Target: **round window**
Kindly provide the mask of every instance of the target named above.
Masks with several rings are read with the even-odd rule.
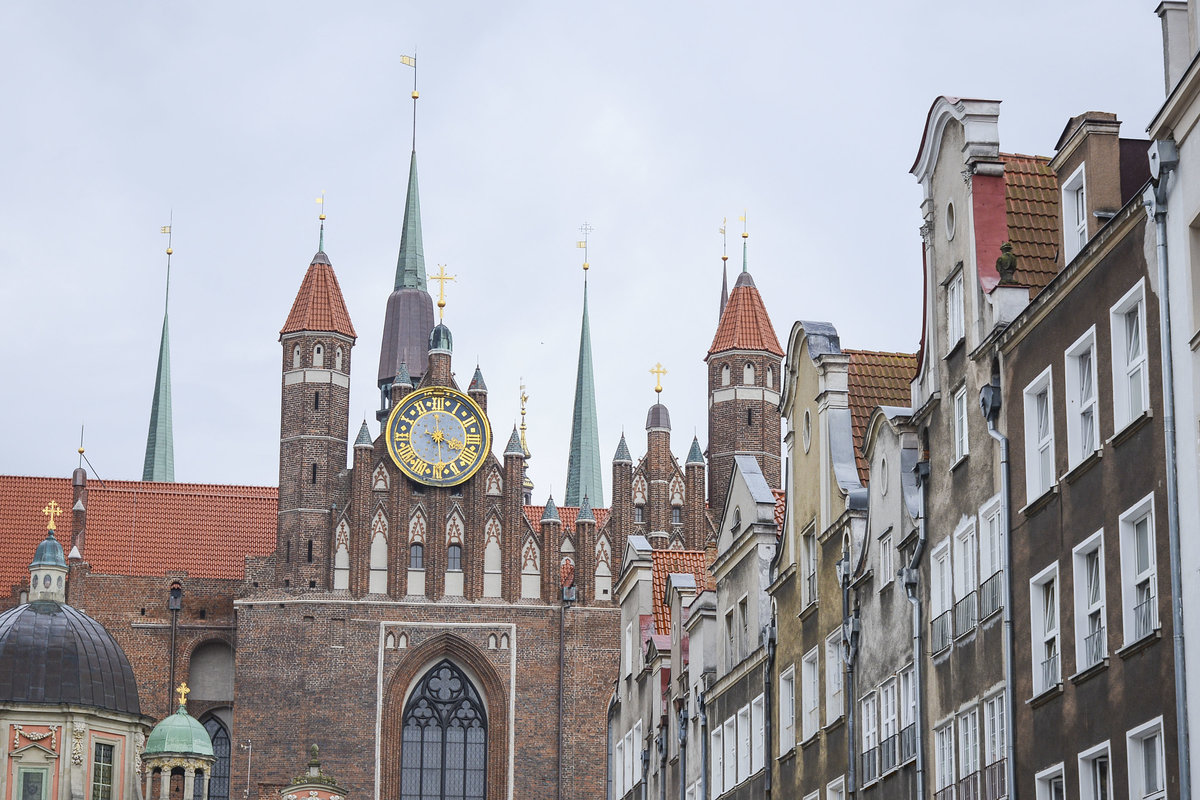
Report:
[[[802,426],[802,440],[804,452],[808,454],[811,443],[811,417],[810,412],[807,408],[804,414]]]
[[[880,474],[878,479],[881,495],[887,496],[888,486],[888,463],[886,457],[881,459],[880,468]]]
[[[947,240],[953,240],[955,233],[955,211],[953,203],[951,202],[946,205],[945,222],[946,236]]]

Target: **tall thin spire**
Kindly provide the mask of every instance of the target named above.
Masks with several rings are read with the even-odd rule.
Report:
[[[410,160],[410,169],[402,231],[402,238],[394,289],[411,288],[426,290],[426,277],[424,259],[415,147],[416,123],[418,93],[416,79],[416,59],[412,56],[401,56],[402,63],[413,68],[414,81],[412,94],[413,110],[412,149]]]
[[[164,314],[156,376],[142,477],[143,481],[155,481],[174,482],[173,433],[170,370],[168,315],[169,305],[169,289],[173,214],[172,222],[160,229],[163,234],[168,235],[166,287],[164,301]]]
[[[566,491],[564,501],[567,506],[578,506],[586,495],[598,504],[603,504],[603,489],[589,321],[587,271],[590,265],[587,260],[587,237],[593,229],[585,222],[580,229],[585,238],[576,245],[584,249],[584,289],[580,344]]]
[[[727,218],[723,218],[719,231],[722,237],[722,283],[719,312],[718,318],[723,315],[728,299],[727,260],[728,262],[727,248],[726,225]]]

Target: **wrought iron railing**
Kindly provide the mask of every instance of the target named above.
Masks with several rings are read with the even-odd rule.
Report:
[[[1046,691],[1059,684],[1060,680],[1059,661],[1059,654],[1055,653],[1041,662],[1039,693]]]
[[[952,614],[949,610],[934,619],[931,624],[931,651],[935,653],[949,646],[951,639],[951,620]]]
[[[958,796],[959,800],[981,800],[980,787],[980,773],[977,769],[960,780],[958,784]]]
[[[954,605],[954,634],[956,638],[962,636],[974,628],[977,622],[976,612],[977,608],[977,593],[972,591]]]
[[[882,742],[879,749],[880,753],[880,774],[886,774],[897,766],[898,762],[898,748],[900,737],[897,733],[885,738]]]
[[[863,785],[873,782],[879,777],[879,746],[867,749],[861,756],[861,781]]]
[[[900,731],[900,763],[905,763],[916,757],[917,751],[917,744],[916,725],[914,723],[906,726]]]
[[[1006,794],[1006,760],[1002,758],[984,767],[984,787],[983,800],[998,800]]]
[[[979,619],[984,619],[999,610],[1002,606],[1002,590],[1003,586],[1002,573],[998,571],[984,581],[981,585],[979,591]]]
[[[805,603],[810,604],[817,601],[817,576],[815,572],[805,576],[804,587]]]
[[[934,800],[955,800],[955,785],[952,784],[934,792]]]
[[[1081,666],[1085,669],[1099,663],[1106,655],[1106,640],[1105,638],[1106,630],[1104,626],[1100,626],[1097,630],[1086,636],[1084,642],[1084,656],[1086,663]]]
[[[1134,636],[1135,640],[1141,639],[1154,631],[1157,626],[1156,611],[1156,598],[1153,594],[1149,594],[1134,607]]]

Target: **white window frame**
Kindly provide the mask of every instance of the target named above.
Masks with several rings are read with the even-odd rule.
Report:
[[[625,753],[624,738],[619,736],[616,741],[614,748],[613,761],[613,772],[614,793],[616,797],[622,796],[626,791],[624,776]]]
[[[934,729],[933,743],[934,755],[934,782],[935,792],[955,785],[955,725],[953,719],[945,724]]]
[[[632,673],[634,638],[634,622],[630,621],[626,626],[625,635],[625,644],[623,656],[623,676],[629,677]]]
[[[915,672],[911,664],[900,670],[898,674],[898,694],[900,725],[901,731],[916,722],[916,688],[914,684]]]
[[[892,584],[896,577],[895,560],[895,552],[891,533],[887,533],[879,539],[879,555],[880,573],[879,590],[881,591]]]
[[[634,786],[633,778],[634,746],[632,729],[625,734],[624,741],[624,763],[623,767],[624,779],[624,784],[627,791]]]
[[[1061,610],[1061,584],[1057,560],[1032,578],[1029,583],[1031,624],[1031,654],[1034,692],[1035,697],[1059,685],[1062,680],[1062,641],[1060,624]],[[1047,676],[1044,671],[1043,663],[1056,655],[1058,660],[1056,674]],[[1046,586],[1051,586],[1052,595],[1048,596]],[[1047,607],[1047,602],[1052,603],[1052,608]],[[1047,678],[1054,678],[1052,683]]]
[[[817,568],[817,542],[815,530],[810,527],[801,534],[801,579],[803,583],[801,587],[802,603],[803,609],[817,602],[816,580]]]
[[[1005,739],[1006,715],[1005,695],[1003,693],[983,699],[983,714],[984,732],[983,751],[984,767],[988,766],[1004,758],[1006,745]]]
[[[1158,800],[1166,797],[1166,787],[1165,739],[1163,727],[1163,718],[1160,716],[1127,732],[1126,736],[1128,763],[1129,787],[1129,797],[1134,800]],[[1145,748],[1149,739],[1156,739],[1156,752],[1152,754],[1158,771],[1158,780],[1163,788],[1153,791],[1146,791],[1145,783],[1146,779],[1145,769],[1146,757]]]
[[[643,776],[642,771],[642,765],[641,752],[643,744],[643,731],[641,719],[634,723],[632,732],[633,752],[632,751],[633,765],[633,783],[636,785],[641,782]]]
[[[765,694],[759,694],[752,702],[750,706],[751,732],[751,753],[750,774],[755,774],[764,768],[765,760]]]
[[[978,591],[979,581],[977,535],[975,519],[971,516],[955,531],[953,545],[953,573],[954,597],[958,600],[964,599],[972,592]]]
[[[878,695],[874,692],[869,692],[862,699],[860,703],[861,713],[860,727],[861,731],[862,753],[865,755],[880,745],[878,721]]]
[[[825,723],[827,726],[844,715],[843,668],[842,649],[843,639],[841,625],[826,637],[825,647],[826,676],[825,680],[826,694]]]
[[[976,706],[958,716],[959,754],[959,764],[963,779],[979,772],[981,757],[979,737],[979,710]]]
[[[731,716],[724,722],[724,785],[726,790],[730,789],[737,785],[737,741],[736,716]]]
[[[737,738],[737,783],[741,783],[749,778],[751,774],[752,752],[751,744],[752,740],[751,707],[748,703],[739,709],[736,716]]]
[[[736,632],[734,616],[734,608],[729,608],[725,615],[725,629],[726,669],[731,671],[737,662],[736,641]]]
[[[1110,310],[1110,324],[1112,360],[1114,430],[1119,432],[1144,414],[1149,408],[1150,389],[1146,315],[1145,280],[1141,278]],[[1128,325],[1128,316],[1133,311],[1137,312],[1135,317],[1138,325],[1139,351],[1134,354],[1129,352]],[[1136,383],[1137,396],[1131,391]]]
[[[1089,668],[1107,657],[1107,637],[1108,633],[1106,603],[1105,556],[1102,528],[1072,549],[1073,570],[1076,664],[1079,671]],[[1087,640],[1094,633],[1093,626],[1095,618],[1099,620],[1100,637],[1098,658],[1089,658]],[[1093,594],[1093,578],[1097,583]],[[1089,569],[1094,562],[1095,570]]]
[[[845,778],[842,776],[827,784],[826,795],[827,800],[845,800],[846,796],[845,791]]]
[[[898,712],[899,708],[899,686],[897,678],[893,677],[883,682],[878,690],[880,717],[880,745],[886,744],[892,737],[898,737],[900,729]],[[894,749],[893,767],[898,766],[899,748],[899,739],[895,738],[891,745]]]
[[[717,725],[710,733],[710,778],[712,791],[714,797],[724,792],[723,779],[724,775],[723,748],[723,726]]]
[[[1073,468],[1084,461],[1100,448],[1097,373],[1096,327],[1094,325],[1065,351],[1065,390],[1068,449],[1068,467]],[[1084,383],[1081,366],[1086,363],[1090,372],[1090,386]]]
[[[814,648],[804,656],[802,664],[802,741],[806,741],[817,734],[819,727],[820,684],[819,673],[819,667],[820,661],[818,648]]]
[[[1079,800],[1113,800],[1114,792],[1110,741],[1106,740],[1102,743],[1078,754]],[[1105,759],[1105,777],[1107,789],[1107,795],[1099,795],[1094,781],[1096,761],[1100,758]]]
[[[796,688],[795,675],[795,668],[794,663],[782,672],[780,680],[779,721],[780,737],[779,752],[781,756],[792,750],[795,746],[795,692]]]
[[[1062,185],[1062,197],[1064,256],[1064,264],[1069,263],[1085,247],[1088,237],[1085,164],[1081,164]]]
[[[1125,643],[1130,644],[1159,629],[1161,622],[1159,611],[1160,597],[1157,585],[1157,545],[1155,497],[1152,492],[1119,516],[1123,618]],[[1137,547],[1137,525],[1144,520],[1148,525],[1148,565],[1139,569]],[[1143,636],[1137,636],[1137,609],[1139,604],[1145,600],[1147,591],[1153,599],[1148,631],[1142,631]]]
[[[959,268],[956,274],[948,280],[946,287],[947,353],[952,352],[965,335],[965,324],[964,279],[963,270]]]
[[[953,574],[950,549],[950,540],[946,539],[934,548],[931,558],[931,612],[934,619],[949,611],[953,610],[954,601],[953,588]]]
[[[1066,791],[1064,762],[1059,763],[1038,772],[1035,776],[1036,800],[1064,800],[1067,796]],[[1053,783],[1057,780],[1062,790],[1062,795],[1055,795],[1053,791]]]
[[[1049,491],[1056,483],[1055,462],[1054,400],[1051,367],[1047,368],[1025,387],[1023,394],[1025,454],[1027,503],[1031,503]],[[1045,414],[1045,430],[1040,426],[1043,409]],[[1041,399],[1044,395],[1044,410]]]
[[[967,391],[965,383],[954,392],[951,409],[954,456],[952,466],[957,464],[969,454],[969,443],[968,404],[966,396]]]

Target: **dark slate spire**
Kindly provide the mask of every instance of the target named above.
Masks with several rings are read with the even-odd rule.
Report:
[[[543,517],[541,521],[544,522],[551,520],[556,521],[561,521],[557,509],[556,505],[551,494],[548,499],[544,509]]]
[[[402,361],[400,364],[395,377],[393,380],[393,385],[412,387],[413,383],[408,371],[406,362]]]
[[[602,502],[603,495],[601,461],[600,454],[587,296],[587,283],[585,274],[583,310],[572,428],[565,502],[569,506],[578,505],[585,495],[597,497]]]
[[[588,496],[585,494],[581,503],[576,517],[577,521],[595,522],[595,518],[592,509]]]
[[[481,372],[479,365],[477,365],[473,376],[469,386],[468,391],[487,392],[487,387]]]
[[[173,437],[168,320],[170,261],[172,249],[169,243],[167,250],[167,270],[166,293],[154,392],[143,469],[143,481],[174,482]],[[170,225],[166,230],[170,234]]]
[[[513,430],[504,452],[504,456],[513,456],[526,457],[523,449],[519,433],[515,424]]]
[[[614,457],[613,461],[617,463],[632,463],[632,458],[626,442],[625,435],[623,431]]]
[[[728,290],[727,267],[726,258],[723,257],[723,267],[722,284],[720,300],[719,317],[723,315],[728,299]]]
[[[371,447],[373,443],[370,434],[366,420],[364,419],[361,426],[355,443],[355,447],[364,446]]]
[[[685,466],[693,464],[704,464],[703,454],[698,440],[698,436],[694,436],[693,442],[685,462]]]

